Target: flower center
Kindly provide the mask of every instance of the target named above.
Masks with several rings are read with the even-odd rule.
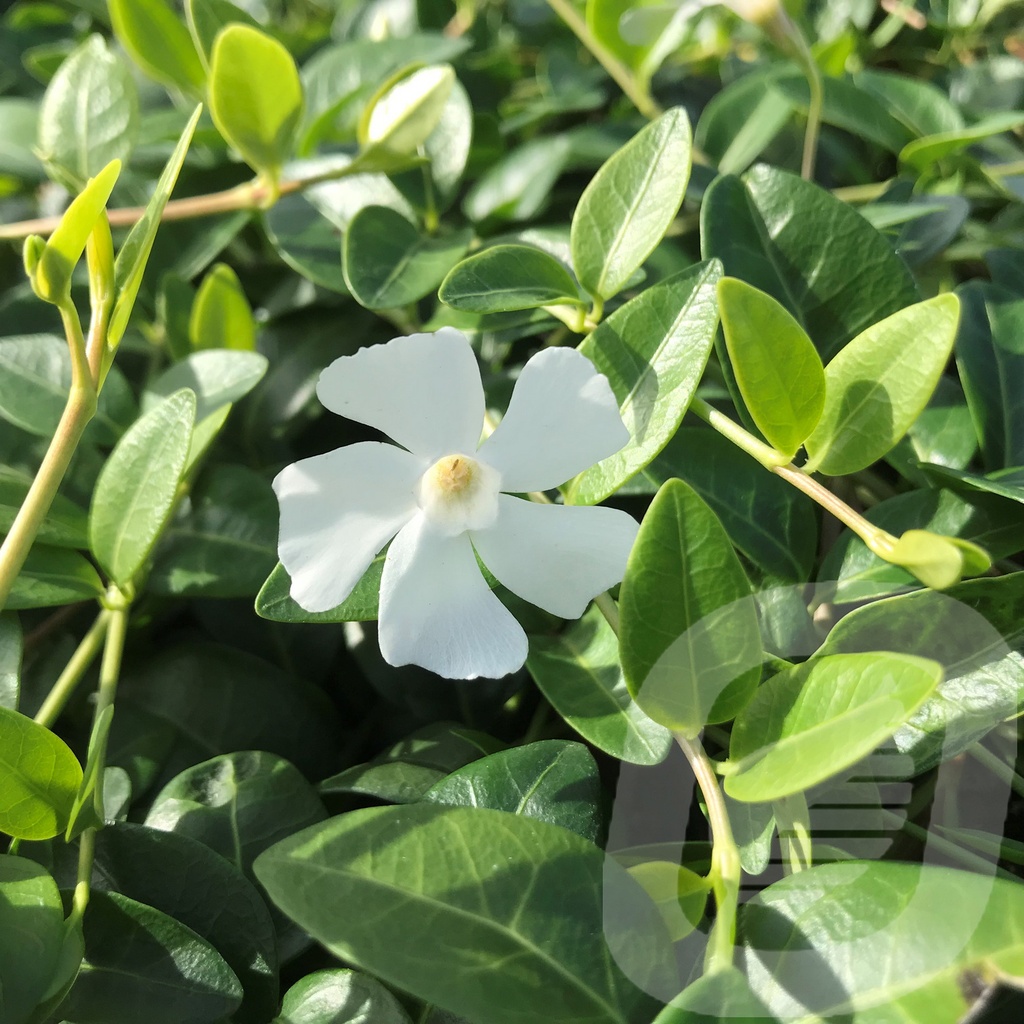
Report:
[[[487,464],[460,453],[455,453],[439,459],[422,476],[417,487],[418,503],[436,527],[446,534],[453,535],[472,529],[485,528],[493,523],[497,515],[497,498],[500,486],[500,474]]]

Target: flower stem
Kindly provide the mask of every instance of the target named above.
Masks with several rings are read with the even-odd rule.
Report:
[[[691,740],[677,733],[674,738],[688,761],[703,795],[712,834],[711,880],[716,904],[716,918],[711,934],[706,963],[706,970],[710,975],[732,967],[735,942],[739,893],[742,871],[739,851],[734,838],[725,801],[712,765],[699,740]]]
[[[100,612],[50,691],[36,715],[34,721],[49,728],[54,723],[73,694],[82,677],[94,660],[100,649],[108,629],[110,613],[105,610]]]
[[[1018,796],[1024,796],[1024,779],[1012,767],[986,748],[979,742],[968,749],[967,753],[1003,782],[1009,785]]]
[[[596,38],[585,21],[568,0],[547,0],[549,5],[622,90],[641,114],[650,119],[659,116],[662,111],[647,89],[642,86],[631,72],[601,41]]]

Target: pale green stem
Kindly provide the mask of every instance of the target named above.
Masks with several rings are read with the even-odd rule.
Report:
[[[968,749],[968,753],[1003,782],[1007,784],[1020,796],[1024,796],[1024,779],[1009,765],[982,745],[978,743]]]
[[[47,696],[34,719],[39,724],[49,727],[55,722],[71,697],[84,674],[90,666],[99,652],[108,628],[110,613],[104,609],[97,617],[92,626],[84,637]]]
[[[809,101],[801,165],[801,176],[806,180],[813,180],[824,105],[824,84],[821,70],[802,31],[797,24],[788,18],[785,18],[787,37],[792,44],[809,86]]]
[[[622,62],[594,36],[589,27],[569,0],[547,0],[549,5],[616,83],[635,106],[639,112],[649,119],[659,116],[662,111],[649,93]]]
[[[675,734],[676,741],[689,763],[703,795],[713,840],[710,876],[716,904],[716,915],[706,959],[706,970],[709,975],[732,967],[735,944],[739,893],[742,869],[739,851],[734,838],[725,801],[712,765],[699,740],[691,740],[679,734]]]

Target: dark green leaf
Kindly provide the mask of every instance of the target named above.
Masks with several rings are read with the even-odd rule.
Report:
[[[581,619],[556,636],[531,635],[527,667],[538,687],[560,715],[586,740],[612,756],[629,763],[650,765],[662,762],[671,748],[672,738],[668,730],[647,717],[630,695],[620,664],[617,638],[599,610],[593,606]]]
[[[593,504],[606,498],[654,459],[675,433],[697,388],[712,346],[718,320],[714,289],[721,268],[712,260],[653,285],[617,310],[582,342],[579,348],[609,380],[619,405],[620,414],[630,433],[630,441],[619,451],[576,477],[570,484],[566,500],[573,504]]]
[[[1024,122],[1024,113],[1006,111],[990,115],[979,122],[968,127],[926,136],[908,143],[899,154],[902,162],[909,164],[919,172],[925,171],[933,164],[975,143],[1017,128]]]
[[[854,75],[854,84],[859,88],[875,96],[885,104],[889,111],[917,136],[929,135],[947,131],[955,131],[963,126],[963,116],[944,90],[928,80],[874,69],[860,71]]]
[[[37,544],[30,551],[5,605],[8,610],[57,606],[98,597],[104,592],[104,587],[92,563],[76,551]]]
[[[597,843],[601,829],[601,787],[596,763],[586,747],[579,743],[550,740],[536,742],[492,754],[459,769],[435,784],[423,796],[424,801],[450,806],[487,807],[527,816],[572,830]]]
[[[333,952],[418,996],[485,1024],[524,1024],[538,1020],[599,1020],[604,1024],[642,1024],[651,1018],[655,1005],[619,973],[603,934],[603,888],[616,886],[615,896],[630,908],[637,931],[629,936],[633,956],[658,980],[648,979],[656,989],[667,984],[653,907],[619,877],[601,851],[572,832],[518,815],[484,809],[417,805],[355,811],[293,836],[269,850],[256,863],[257,876],[279,906]],[[409,863],[432,863],[432,871],[409,872]],[[360,905],[360,915],[345,914],[342,907]]]
[[[280,562],[273,570],[256,597],[255,607],[257,614],[266,619],[279,622],[316,622],[320,623],[375,620],[378,616],[378,601],[381,575],[385,555],[381,554],[376,557],[345,602],[337,608],[327,612],[311,613],[300,607],[290,596],[291,579]]]
[[[340,230],[303,196],[295,193],[283,197],[264,215],[268,236],[283,260],[298,273],[318,285],[343,294],[347,293],[340,260]]]
[[[398,1001],[382,984],[371,977],[348,969],[333,969],[314,972],[307,975],[291,987],[285,995],[280,1014],[272,1024],[411,1024],[410,1019]]]
[[[37,536],[37,542],[61,547],[84,548],[88,545],[87,514],[82,508],[58,494],[54,499],[45,517],[40,524]],[[0,467],[0,533],[7,533],[25,499],[32,482],[32,477],[6,467]]]
[[[720,521],[694,490],[680,480],[671,480],[662,487],[644,518],[622,582],[620,602],[620,639],[623,670],[631,693],[643,709],[657,721],[688,736],[696,736],[707,723],[730,720],[746,704],[758,682],[763,655],[751,587]]]

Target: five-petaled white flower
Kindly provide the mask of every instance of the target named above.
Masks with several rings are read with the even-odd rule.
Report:
[[[620,580],[639,526],[629,514],[610,508],[545,505],[508,494],[551,489],[621,448],[629,438],[608,382],[581,353],[568,349],[545,349],[525,363],[503,421],[481,445],[486,403],[475,356],[466,336],[451,328],[399,338],[337,359],[320,374],[317,396],[329,410],[382,431],[401,446],[363,441],[286,466],[273,482],[281,507],[279,557],[291,577],[291,597],[311,613],[333,609],[347,598],[378,552],[391,540],[381,575],[378,636],[383,657],[392,665],[417,664],[449,678],[499,677],[522,667],[527,655],[526,633],[485,582],[473,551],[508,591],[562,618],[578,618],[592,598]]]

